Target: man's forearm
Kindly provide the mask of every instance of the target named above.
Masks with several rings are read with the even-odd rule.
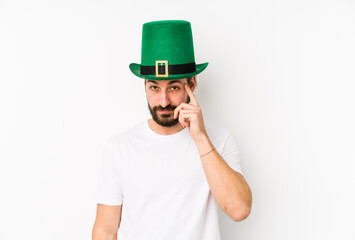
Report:
[[[97,229],[96,230],[94,226],[92,233],[92,240],[117,240],[117,233],[111,234],[113,233],[108,233],[104,231],[101,231]]]
[[[201,159],[205,174],[212,193],[217,203],[225,213],[231,217],[235,222],[243,219],[249,215],[251,207],[252,199],[251,191],[247,183],[242,175],[231,168],[229,166],[216,150],[211,151],[214,147],[207,135],[203,135],[196,142],[200,155],[206,154]]]

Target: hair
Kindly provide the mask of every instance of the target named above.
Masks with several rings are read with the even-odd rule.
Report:
[[[187,78],[187,84],[189,85],[192,79],[192,77],[188,77],[190,78]]]

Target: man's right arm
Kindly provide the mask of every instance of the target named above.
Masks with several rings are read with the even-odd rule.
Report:
[[[95,222],[92,231],[92,240],[117,240],[117,233],[120,223],[121,219],[121,215],[122,205],[111,206],[109,205],[97,204],[97,209]]]

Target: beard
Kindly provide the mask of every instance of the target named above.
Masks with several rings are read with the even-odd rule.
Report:
[[[171,127],[176,125],[179,121],[179,114],[178,117],[175,119],[173,118],[174,114],[174,110],[178,107],[174,105],[168,105],[164,108],[163,108],[160,106],[156,106],[152,108],[150,106],[148,101],[148,108],[152,117],[155,122],[161,126],[166,127]],[[169,113],[165,114],[161,114],[156,111],[160,111],[158,110],[173,110]],[[185,103],[189,103],[190,102],[190,98],[188,95]]]

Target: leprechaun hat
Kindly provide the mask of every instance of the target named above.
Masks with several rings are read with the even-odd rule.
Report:
[[[141,64],[132,63],[128,66],[133,74],[141,78],[155,80],[161,80],[178,79],[191,77],[200,73],[207,67],[208,63],[195,64],[193,41],[191,26],[190,22],[182,20],[162,20],[149,22],[143,24],[142,37]]]

